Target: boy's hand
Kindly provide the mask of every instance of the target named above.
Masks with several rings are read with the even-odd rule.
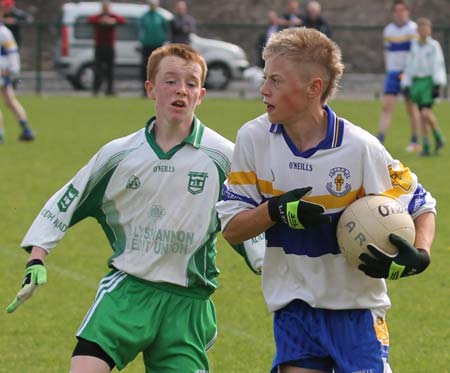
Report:
[[[379,248],[373,245],[368,245],[368,249],[372,253],[373,257],[366,253],[360,254],[359,259],[365,264],[360,264],[358,268],[367,275],[374,278],[384,278],[392,280],[396,280],[400,278],[418,274],[424,271],[430,263],[430,258],[427,251],[420,248],[416,248],[406,240],[399,236],[394,234],[389,234],[389,241],[398,248],[399,252],[396,256],[388,256]]]
[[[432,96],[434,99],[439,97],[440,93],[440,86],[434,85],[432,91]]]
[[[32,296],[37,287],[46,283],[47,281],[47,272],[44,266],[42,261],[38,259],[33,259],[28,262],[26,266],[25,274],[24,279],[22,284],[22,288],[11,303],[6,309],[7,313],[11,313],[15,311],[19,306]]]
[[[268,207],[270,219],[275,222],[280,222],[285,224],[294,229],[301,229],[315,226],[331,222],[331,217],[322,214],[326,211],[322,205],[305,201],[301,199],[311,191],[313,187],[305,187],[292,190],[280,196],[270,198],[268,201]]]

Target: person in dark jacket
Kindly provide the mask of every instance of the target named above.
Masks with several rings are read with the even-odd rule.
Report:
[[[323,33],[331,39],[331,29],[327,22],[323,19],[322,15],[322,9],[320,3],[314,0],[307,3],[306,9],[306,13],[303,19],[303,26],[315,29]]]
[[[171,28],[171,42],[174,43],[190,44],[190,34],[196,31],[196,21],[191,15],[187,14],[187,6],[185,1],[177,1],[174,8],[174,17],[170,24]]]

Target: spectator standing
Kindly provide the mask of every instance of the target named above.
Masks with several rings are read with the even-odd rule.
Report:
[[[331,38],[331,29],[327,22],[323,19],[322,14],[322,9],[321,4],[317,1],[309,1],[306,7],[306,11],[305,16],[303,19],[303,25],[308,28],[312,28],[324,33],[327,37]]]
[[[393,21],[384,28],[383,35],[385,52],[384,52],[386,72],[384,87],[384,95],[382,101],[382,109],[377,136],[380,142],[384,144],[385,136],[391,124],[392,116],[397,101],[397,97],[401,92],[401,80],[412,41],[417,38],[417,24],[410,19],[410,9],[407,3],[402,0],[395,0],[391,8]],[[420,151],[420,146],[418,136],[420,119],[418,109],[409,98],[405,96],[405,104],[410,121],[411,131],[410,143],[406,149],[409,152],[416,152]]]
[[[138,35],[141,46],[141,81],[145,84],[147,72],[147,61],[152,52],[156,49],[169,41],[170,26],[168,21],[164,17],[158,10],[159,6],[159,0],[148,0],[149,10],[139,19],[138,26]],[[143,96],[147,96],[143,85]]]
[[[190,34],[196,32],[196,21],[191,15],[187,14],[187,6],[185,1],[177,1],[174,8],[174,17],[170,24],[171,28],[171,42],[174,43],[190,44]]]
[[[94,69],[95,75],[93,89],[94,95],[97,95],[102,84],[104,76],[106,76],[107,83],[106,92],[107,95],[113,95],[114,93],[113,83],[114,77],[115,44],[116,36],[116,29],[117,25],[122,24],[126,22],[124,17],[112,13],[111,8],[111,2],[108,0],[104,0],[102,3],[102,9],[100,14],[88,17],[87,22],[94,25],[95,51],[95,64]]]
[[[430,145],[428,135],[429,129],[431,128],[435,141],[435,151],[437,154],[444,144],[443,137],[437,119],[433,113],[432,108],[434,101],[439,95],[440,88],[446,85],[447,81],[444,56],[440,45],[438,41],[432,38],[432,24],[430,20],[426,18],[419,18],[417,22],[418,26],[419,40],[413,41],[410,53],[407,60],[402,86],[405,92],[405,96],[409,96],[414,103],[419,107],[423,140],[423,145],[421,155],[427,156],[431,154]]]
[[[5,104],[13,113],[20,125],[22,133],[19,137],[19,141],[31,141],[35,139],[35,136],[28,122],[26,111],[17,99],[14,91],[13,82],[20,72],[20,58],[17,45],[12,33],[2,22],[4,11],[3,2],[0,2],[0,47],[1,51],[0,58],[0,67],[1,71],[0,88]],[[3,118],[0,111],[0,143],[4,142],[4,131]]]
[[[281,22],[283,26],[288,27],[296,27],[301,26],[303,25],[302,16],[299,12],[299,4],[297,0],[289,0],[286,7],[286,11],[281,17]]]
[[[20,29],[21,24],[30,24],[33,20],[33,16],[30,14],[22,10],[15,7],[15,0],[2,0],[3,14],[3,22],[7,28],[11,31],[18,46],[22,45],[21,44],[21,40]]]
[[[257,65],[262,68],[264,68],[264,61],[262,57],[262,51],[270,37],[275,33],[279,31],[281,21],[277,13],[273,10],[269,10],[267,13],[267,25],[265,30],[258,39],[257,44],[257,54],[258,60]]]

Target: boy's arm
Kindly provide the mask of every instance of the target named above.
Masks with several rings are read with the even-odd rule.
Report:
[[[253,209],[242,211],[235,215],[228,223],[223,230],[223,236],[230,244],[235,245],[259,235],[267,230],[275,224],[270,218],[267,206],[269,202],[264,202],[264,203]]]

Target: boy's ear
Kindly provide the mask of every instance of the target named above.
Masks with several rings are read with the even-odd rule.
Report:
[[[153,100],[155,99],[154,89],[154,85],[148,80],[146,80],[144,84],[145,84],[145,89],[148,97]]]
[[[322,93],[324,86],[324,82],[322,78],[316,77],[310,83],[307,90],[308,90],[308,95],[312,98],[319,96],[320,97]]]

